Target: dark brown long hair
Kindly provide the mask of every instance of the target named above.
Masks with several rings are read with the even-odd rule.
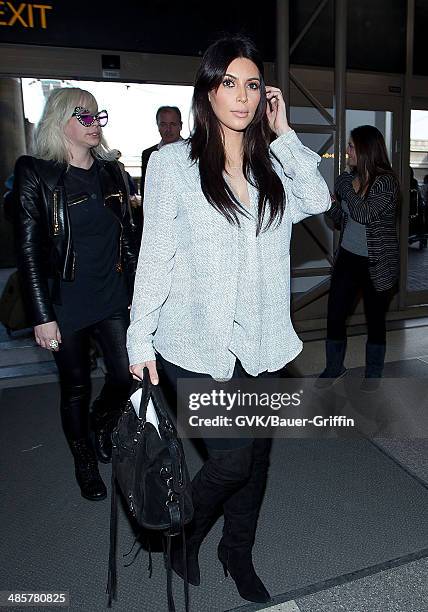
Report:
[[[355,171],[359,179],[360,185],[358,194],[367,194],[377,177],[382,174],[386,174],[391,175],[397,178],[389,160],[384,138],[382,134],[376,127],[369,125],[363,125],[351,130],[350,135],[354,144],[357,160],[357,164]]]
[[[212,206],[222,214],[230,223],[239,225],[239,214],[247,214],[234,196],[223,176],[226,160],[222,130],[208,100],[208,93],[220,86],[229,65],[234,59],[240,57],[249,59],[257,66],[260,78],[260,101],[252,121],[244,132],[243,147],[243,172],[245,177],[258,191],[258,215],[257,234],[269,228],[273,223],[278,224],[282,218],[285,206],[285,192],[281,181],[274,169],[269,153],[269,146],[272,135],[266,115],[266,96],[263,65],[261,58],[253,42],[244,36],[228,36],[217,41],[208,48],[204,55],[196,77],[192,105],[194,128],[190,139],[190,159],[199,162],[199,171],[202,191]],[[265,214],[268,214],[267,222],[263,225]]]

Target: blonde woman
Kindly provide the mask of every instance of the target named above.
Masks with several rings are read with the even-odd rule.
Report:
[[[26,292],[26,301],[37,344],[43,348],[52,351],[58,368],[61,388],[61,415],[64,431],[74,457],[76,477],[82,496],[92,501],[106,498],[106,488],[99,473],[97,459],[107,463],[111,457],[110,434],[122,405],[126,401],[130,386],[126,345],[126,331],[129,323],[128,308],[130,302],[137,255],[133,241],[126,197],[126,189],[119,166],[115,160],[116,152],[109,150],[102,136],[102,128],[108,121],[107,111],[99,110],[93,94],[78,88],[57,89],[50,95],[35,133],[34,156],[22,156],[16,163],[14,188],[16,237],[18,266]],[[91,394],[89,349],[91,335],[97,340],[102,349],[107,372],[104,386],[93,407],[89,426],[89,410]]]

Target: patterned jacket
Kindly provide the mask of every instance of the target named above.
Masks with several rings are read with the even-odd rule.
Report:
[[[327,214],[341,230],[339,248],[341,243],[348,216],[340,206],[340,201],[345,200],[348,206],[350,216],[357,222],[366,226],[366,232],[370,277],[377,292],[391,289],[396,285],[399,274],[399,245],[397,235],[396,224],[400,191],[398,182],[394,175],[384,174],[377,176],[369,192],[363,198],[355,193],[352,184],[353,176],[347,172],[343,172],[337,179],[335,185],[335,193],[337,200]]]

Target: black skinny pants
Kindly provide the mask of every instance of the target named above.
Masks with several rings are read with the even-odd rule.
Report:
[[[128,397],[132,381],[129,371],[129,364],[126,346],[126,334],[129,323],[129,311],[118,311],[108,318],[86,328],[70,333],[62,333],[62,342],[58,351],[53,353],[59,371],[61,394],[61,417],[64,431],[68,440],[75,440],[81,438],[87,438],[89,433],[89,409],[91,397],[91,388],[90,339],[91,335],[96,340],[101,348],[107,373],[105,378],[105,382],[98,399],[100,407],[104,413],[113,415],[119,411]]]
[[[331,340],[346,340],[346,320],[353,311],[360,293],[362,292],[368,331],[368,342],[375,344],[386,344],[386,314],[392,295],[392,291],[376,291],[370,278],[369,271],[368,258],[351,253],[341,247],[338,254],[333,270],[328,302],[327,338]]]

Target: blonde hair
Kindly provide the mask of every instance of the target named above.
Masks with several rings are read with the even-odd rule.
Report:
[[[33,142],[33,153],[35,157],[47,160],[69,163],[70,157],[67,145],[68,141],[64,131],[66,125],[77,106],[82,106],[94,114],[98,112],[98,106],[95,97],[88,91],[78,88],[61,88],[53,91],[47,99],[42,116],[35,130]],[[91,149],[94,156],[102,159],[115,160],[116,150],[110,150],[104,137],[102,135],[100,144]]]

